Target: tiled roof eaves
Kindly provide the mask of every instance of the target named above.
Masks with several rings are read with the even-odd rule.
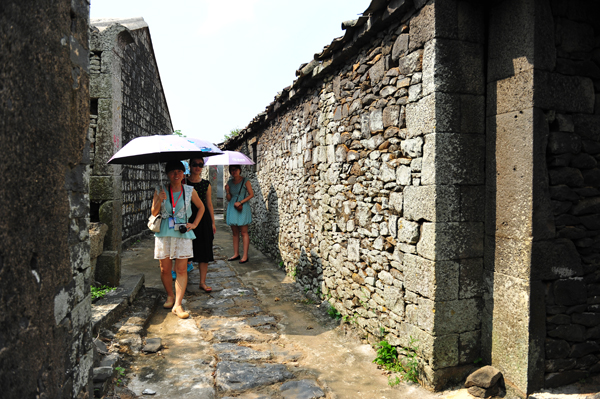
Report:
[[[297,95],[302,93],[319,81],[334,67],[342,63],[357,53],[365,42],[384,27],[389,17],[397,17],[406,14],[402,20],[406,20],[408,16],[414,12],[413,2],[409,0],[372,0],[368,8],[364,11],[362,16],[355,20],[343,22],[341,27],[346,31],[344,35],[333,40],[331,44],[324,47],[323,51],[315,55],[313,60],[306,64],[302,64],[296,72],[297,79],[289,86],[285,88],[275,96],[274,101],[269,104],[264,111],[255,116],[250,123],[235,136],[218,145],[224,149],[234,148],[241,142],[252,137],[257,132],[258,128],[273,119],[293,101]]]

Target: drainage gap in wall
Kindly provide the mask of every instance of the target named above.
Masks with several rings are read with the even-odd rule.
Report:
[[[102,202],[90,201],[90,222],[95,223],[100,222],[99,217],[99,210],[101,203]]]
[[[91,98],[90,101],[90,114],[93,115],[98,115],[98,99],[96,98]]]

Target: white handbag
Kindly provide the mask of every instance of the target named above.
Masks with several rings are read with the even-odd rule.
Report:
[[[149,229],[154,232],[160,232],[161,225],[161,221],[162,221],[160,213],[156,216],[151,215],[149,218],[148,224],[147,224]]]

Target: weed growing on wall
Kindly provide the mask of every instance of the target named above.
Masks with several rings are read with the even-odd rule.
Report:
[[[328,309],[328,313],[330,317],[337,320],[342,318],[342,317],[341,313],[334,307],[332,306]]]
[[[397,349],[389,344],[386,340],[380,341],[377,351],[377,356],[373,362],[377,364],[384,369],[401,375],[402,379],[406,381],[418,382],[418,362],[417,353],[418,347],[415,343],[419,341],[411,337],[407,348],[401,348],[400,359]],[[399,383],[399,377],[394,378],[389,377],[388,384],[393,387]]]

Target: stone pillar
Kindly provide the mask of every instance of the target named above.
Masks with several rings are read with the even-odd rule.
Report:
[[[485,282],[488,294],[485,304],[483,330],[484,360],[502,371],[508,388],[514,395],[522,397],[544,386],[545,328],[545,298],[542,280],[557,277],[555,273],[573,274],[570,270],[581,262],[570,262],[569,251],[562,250],[556,237],[548,186],[548,174],[546,164],[546,150],[549,131],[546,111],[556,109],[571,112],[590,112],[593,108],[593,82],[554,73],[556,58],[554,23],[548,0],[508,0],[498,3],[488,11],[490,20],[488,61],[487,124],[487,169]],[[585,98],[591,98],[591,107],[586,104]],[[546,256],[554,252],[558,256]]]
[[[420,185],[407,186],[404,190],[404,219],[423,222],[415,254],[404,254],[404,272],[406,290],[421,294],[414,305],[406,305],[407,320],[414,319],[417,329],[407,324],[407,335],[417,335],[427,359],[423,375],[426,384],[436,389],[461,380],[469,373],[480,354],[481,312],[483,307],[482,278],[484,246],[485,146],[485,100],[483,7],[464,1],[429,1],[410,22],[409,50],[423,46],[422,99],[406,106],[407,137],[423,140],[422,172]]]
[[[99,211],[99,222],[106,224],[108,228],[104,241],[104,253],[98,257],[95,272],[95,281],[112,286],[118,286],[121,274],[120,261],[122,242],[122,181],[121,177],[122,167],[118,165],[106,165],[109,158],[122,147],[122,131],[123,83],[121,78],[122,56],[124,48],[134,40],[125,27],[118,25],[110,27],[100,34],[96,28],[92,32],[91,49],[93,53],[100,55],[100,68],[95,70],[91,75],[90,84],[90,97],[93,101],[97,101],[97,126],[94,139],[94,156],[92,164],[90,180],[90,199],[93,203],[100,204]]]

